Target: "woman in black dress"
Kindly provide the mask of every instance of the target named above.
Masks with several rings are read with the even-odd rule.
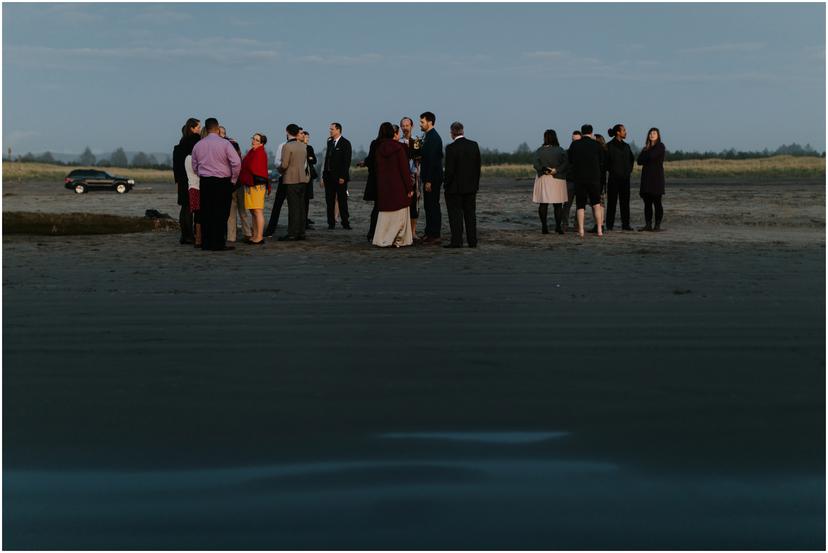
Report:
[[[638,230],[645,231],[661,231],[661,224],[663,217],[662,197],[665,193],[664,161],[666,153],[666,149],[661,139],[659,128],[650,128],[645,145],[638,157],[637,162],[642,167],[641,176],[640,195],[644,202],[645,216],[645,227]],[[653,211],[655,211],[655,223],[653,226]]]

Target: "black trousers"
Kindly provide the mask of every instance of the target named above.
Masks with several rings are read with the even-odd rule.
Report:
[[[463,239],[464,223],[465,227],[466,235],[469,246],[477,246],[476,213],[476,193],[462,194],[447,193],[445,195],[445,200],[448,213],[451,235],[451,245],[463,245]]]
[[[288,235],[295,237],[303,237],[305,234],[306,220],[305,203],[306,183],[301,183],[297,184],[290,184],[286,185],[286,192],[289,214]]]
[[[193,215],[190,209],[189,198],[187,195],[181,206],[179,216],[179,222],[181,233],[181,240],[186,240],[190,241],[194,240],[194,224]]]
[[[369,241],[373,240],[377,224],[379,211],[377,202],[375,200],[374,202],[370,217],[370,224],[368,233],[367,237]]]
[[[617,176],[609,175],[607,186],[607,199],[606,228],[612,230],[614,225],[616,211],[616,207],[620,201],[620,215],[623,228],[629,228],[630,224],[630,177]]]
[[[441,237],[441,220],[440,193],[441,184],[437,183],[432,183],[431,192],[424,191],[423,196],[423,206],[425,211],[426,223],[424,233],[427,237],[436,238]]]
[[[338,199],[341,222],[344,227],[349,225],[348,199],[347,192],[347,182],[344,184],[339,184],[337,179],[326,173],[323,177],[325,184],[325,190],[328,226],[333,226],[335,223],[335,204]]]
[[[263,235],[269,236],[273,235],[278,224],[281,210],[287,196],[287,188],[280,176],[278,183],[273,206],[267,226]]]
[[[655,211],[655,224],[658,225],[662,222],[663,216],[662,195],[642,193],[640,195],[644,202],[645,221],[647,225],[651,225],[653,221],[653,211]]]
[[[227,222],[230,212],[233,189],[230,178],[208,177],[200,177],[200,216],[202,227],[202,250],[215,250],[222,249],[225,245]]]
[[[309,221],[309,204],[310,200],[313,196],[313,179],[307,183],[305,192],[304,197],[305,213],[306,217],[306,222]]]

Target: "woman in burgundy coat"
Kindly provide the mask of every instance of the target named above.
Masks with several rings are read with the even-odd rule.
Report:
[[[394,140],[395,129],[391,123],[386,122],[381,125],[376,147],[375,167],[376,181],[376,200],[379,214],[373,240],[374,245],[383,247],[392,246],[398,247],[412,245],[413,239],[409,211],[413,190],[407,151],[404,145]]]
[[[638,230],[645,231],[660,231],[663,214],[662,197],[665,192],[664,162],[667,148],[662,144],[659,128],[650,128],[645,145],[638,157],[637,162],[642,167],[641,176],[640,195],[644,202],[645,212],[645,227]],[[655,224],[653,227],[653,210],[655,210]]]

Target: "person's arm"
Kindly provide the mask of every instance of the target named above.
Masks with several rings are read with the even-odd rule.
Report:
[[[538,149],[535,154],[535,157],[533,163],[533,167],[538,175],[544,174],[543,173],[543,167],[540,159],[540,155],[541,149]]]
[[[194,174],[197,175],[199,174],[199,166],[198,151],[197,147],[192,150],[191,156],[191,163]]]
[[[226,146],[227,155],[231,168],[231,181],[234,185],[237,182],[239,175],[241,167],[241,160],[238,154],[228,140]]]
[[[343,171],[342,175],[339,179],[339,184],[345,184],[349,179],[349,172],[352,159],[352,150],[351,145],[349,141],[345,140],[343,147]]]
[[[292,161],[292,152],[290,148],[283,147],[281,151],[281,160],[279,165],[278,170],[280,174],[284,174],[290,165]]]
[[[629,145],[627,145],[627,155],[625,160],[625,164],[627,168],[627,173],[631,173],[635,164],[635,158]]]
[[[555,172],[555,176],[564,175],[564,179],[569,169],[570,165],[568,157],[566,150],[561,149],[558,162],[559,162]]]
[[[475,187],[479,189],[479,184],[481,176],[482,166],[481,154],[480,151],[479,146],[475,141],[474,146],[474,150],[473,154]]]
[[[448,190],[451,186],[455,177],[456,163],[454,151],[456,147],[456,142],[454,145],[450,145],[446,148],[445,161],[445,171],[444,175],[445,189]]]
[[[413,194],[413,186],[407,155],[404,148],[400,148],[397,157],[400,174],[406,186],[407,197],[411,198]]]

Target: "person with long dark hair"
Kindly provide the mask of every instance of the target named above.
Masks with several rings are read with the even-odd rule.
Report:
[[[188,118],[181,130],[182,136],[179,142],[173,149],[173,170],[177,191],[177,202],[180,207],[179,220],[181,235],[180,244],[195,244],[193,213],[190,206],[189,197],[189,182],[184,162],[187,157],[191,155],[193,147],[200,140],[201,125],[200,120],[193,118]]]
[[[566,177],[569,164],[566,151],[560,145],[555,130],[549,129],[544,132],[543,145],[536,150],[534,164],[537,175],[534,183],[533,196],[533,202],[539,204],[538,212],[542,227],[542,234],[548,234],[548,205],[553,204],[556,233],[563,234],[562,226],[563,222],[563,206],[568,200]]]
[[[645,231],[661,231],[661,224],[663,217],[662,197],[665,193],[665,180],[663,163],[665,159],[666,149],[661,139],[661,135],[658,128],[653,127],[648,131],[646,143],[639,155],[637,162],[642,168],[641,174],[640,197],[644,200],[645,222],[645,227],[638,230]],[[655,223],[653,226],[653,215],[655,215]]]
[[[384,122],[380,127],[375,149],[376,202],[379,212],[375,231],[372,240],[373,245],[382,247],[395,246],[410,246],[413,242],[410,219],[410,200],[413,194],[413,184],[410,173],[407,150],[404,145],[395,140],[394,126],[389,122]]]
[[[370,243],[373,240],[379,213],[377,202],[376,158],[376,148],[381,138],[382,125],[379,128],[377,136],[369,145],[368,155],[361,161],[357,163],[357,167],[363,167],[367,168],[367,178],[363,195],[363,200],[369,202],[374,202],[370,216],[369,229],[367,234],[367,238]]]
[[[635,162],[635,158],[629,145],[624,140],[627,136],[627,131],[623,124],[617,124],[607,131],[611,139],[607,144],[607,169],[608,173],[607,186],[607,201],[606,224],[607,230],[613,230],[617,206],[620,202],[620,213],[623,230],[630,231],[634,229],[630,226],[630,177]]]

